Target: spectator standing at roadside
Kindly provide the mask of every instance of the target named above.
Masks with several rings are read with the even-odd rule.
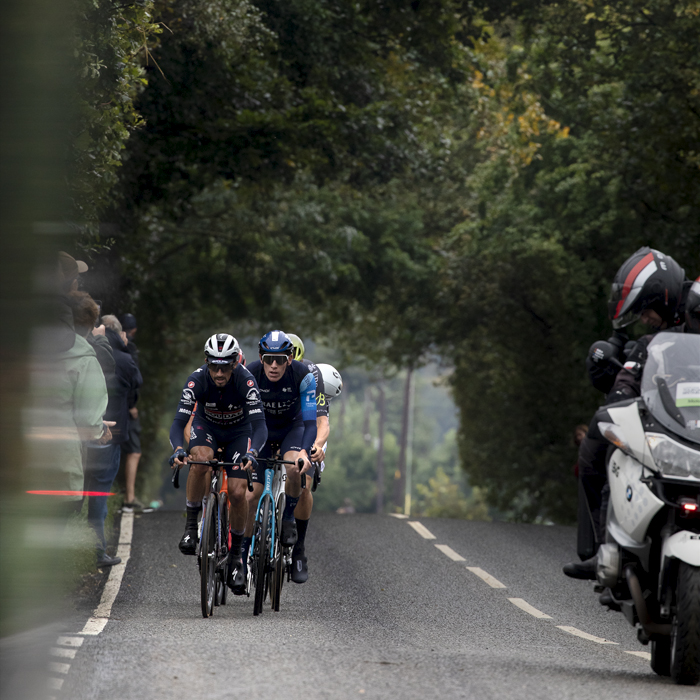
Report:
[[[107,411],[107,418],[117,422],[112,431],[114,443],[118,446],[117,462],[120,458],[122,445],[128,440],[129,420],[129,395],[141,386],[142,382],[141,374],[132,357],[127,350],[128,339],[118,319],[112,315],[105,315],[102,319],[106,329],[105,334],[112,349],[116,366],[114,383],[108,387],[109,393],[109,403]]]
[[[130,392],[128,400],[129,418],[128,436],[122,446],[122,452],[125,456],[125,493],[124,502],[122,507],[124,512],[132,512],[136,510],[143,510],[144,506],[135,496],[135,484],[138,467],[142,452],[140,439],[141,431],[141,426],[138,413],[137,403],[139,396],[138,387]],[[126,313],[121,318],[122,329],[127,338],[126,350],[131,356],[137,368],[139,367],[139,352],[134,340],[137,329],[137,323],[134,314]]]
[[[88,523],[96,534],[96,563],[98,568],[115,565],[121,562],[120,557],[113,557],[107,554],[104,524],[107,512],[107,495],[94,495],[109,493],[119,468],[119,447],[112,442],[112,436],[108,428],[100,439],[88,441],[86,447],[84,481],[84,491],[88,493]],[[99,313],[98,306],[86,292],[75,291],[67,296],[72,308],[76,334],[85,338],[93,348],[106,382],[106,386],[112,386],[115,381],[115,363],[111,347],[104,336],[105,328],[101,325],[99,329],[93,328]]]

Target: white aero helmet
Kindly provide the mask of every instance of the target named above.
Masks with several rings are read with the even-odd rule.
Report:
[[[323,379],[326,394],[332,399],[340,395],[343,387],[343,381],[341,375],[334,367],[329,364],[322,363],[317,365]]]
[[[211,336],[206,342],[204,348],[204,352],[208,362],[212,364],[226,364],[234,362],[237,360],[241,352],[239,344],[235,337],[225,333],[219,333]]]

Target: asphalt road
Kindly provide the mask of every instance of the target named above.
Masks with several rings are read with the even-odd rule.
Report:
[[[198,572],[194,558],[183,557],[176,548],[185,521],[180,513],[158,512],[135,519],[131,556],[108,623],[99,635],[87,636],[59,673],[64,683],[49,696],[77,700],[265,698],[312,700],[324,698],[471,698],[479,700],[518,698],[618,698],[653,699],[698,698],[698,689],[678,687],[652,673],[647,660],[626,652],[649,652],[637,642],[635,630],[619,615],[600,608],[590,583],[568,580],[561,573],[562,564],[574,557],[574,531],[570,528],[430,519],[419,519],[436,539],[424,539],[407,521],[387,516],[314,514],[307,538],[310,577],[306,585],[284,584],[281,613],[273,613],[267,605],[263,616],[252,617],[252,599],[233,597],[208,620],[200,616]],[[72,619],[61,633],[76,636],[85,620]],[[599,640],[578,637],[559,626],[586,632]],[[510,598],[524,600],[533,610],[526,612],[511,602]],[[434,545],[448,545],[447,553]]]

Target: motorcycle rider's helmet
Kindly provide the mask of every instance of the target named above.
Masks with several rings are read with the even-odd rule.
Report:
[[[685,272],[671,257],[645,246],[636,251],[619,269],[614,278],[608,305],[610,318],[614,328],[622,328],[638,320],[644,309],[654,310],[668,326],[673,326],[680,320],[677,315],[682,295]]]
[[[291,333],[287,333],[287,336],[294,346],[293,359],[298,361],[302,360],[304,356],[305,348],[304,344],[300,337],[296,335]]]
[[[281,354],[290,355],[294,349],[292,342],[284,332],[279,330],[273,330],[264,335],[259,342],[259,350],[260,354]]]
[[[224,333],[219,333],[211,336],[206,342],[204,348],[204,353],[209,364],[229,364],[235,362],[238,358],[241,352],[239,344],[236,338],[231,335]]]
[[[685,321],[689,332],[696,333],[700,333],[700,277],[698,277],[692,285],[688,294],[685,305]]]
[[[331,399],[340,395],[343,387],[343,381],[341,375],[331,364],[322,363],[317,365],[318,369],[323,379],[325,392]]]

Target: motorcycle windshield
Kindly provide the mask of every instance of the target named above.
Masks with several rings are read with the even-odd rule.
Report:
[[[656,420],[668,430],[693,442],[700,444],[700,335],[683,333],[662,332],[657,334],[648,346],[648,356],[644,368],[641,387],[642,397],[647,407]]]

